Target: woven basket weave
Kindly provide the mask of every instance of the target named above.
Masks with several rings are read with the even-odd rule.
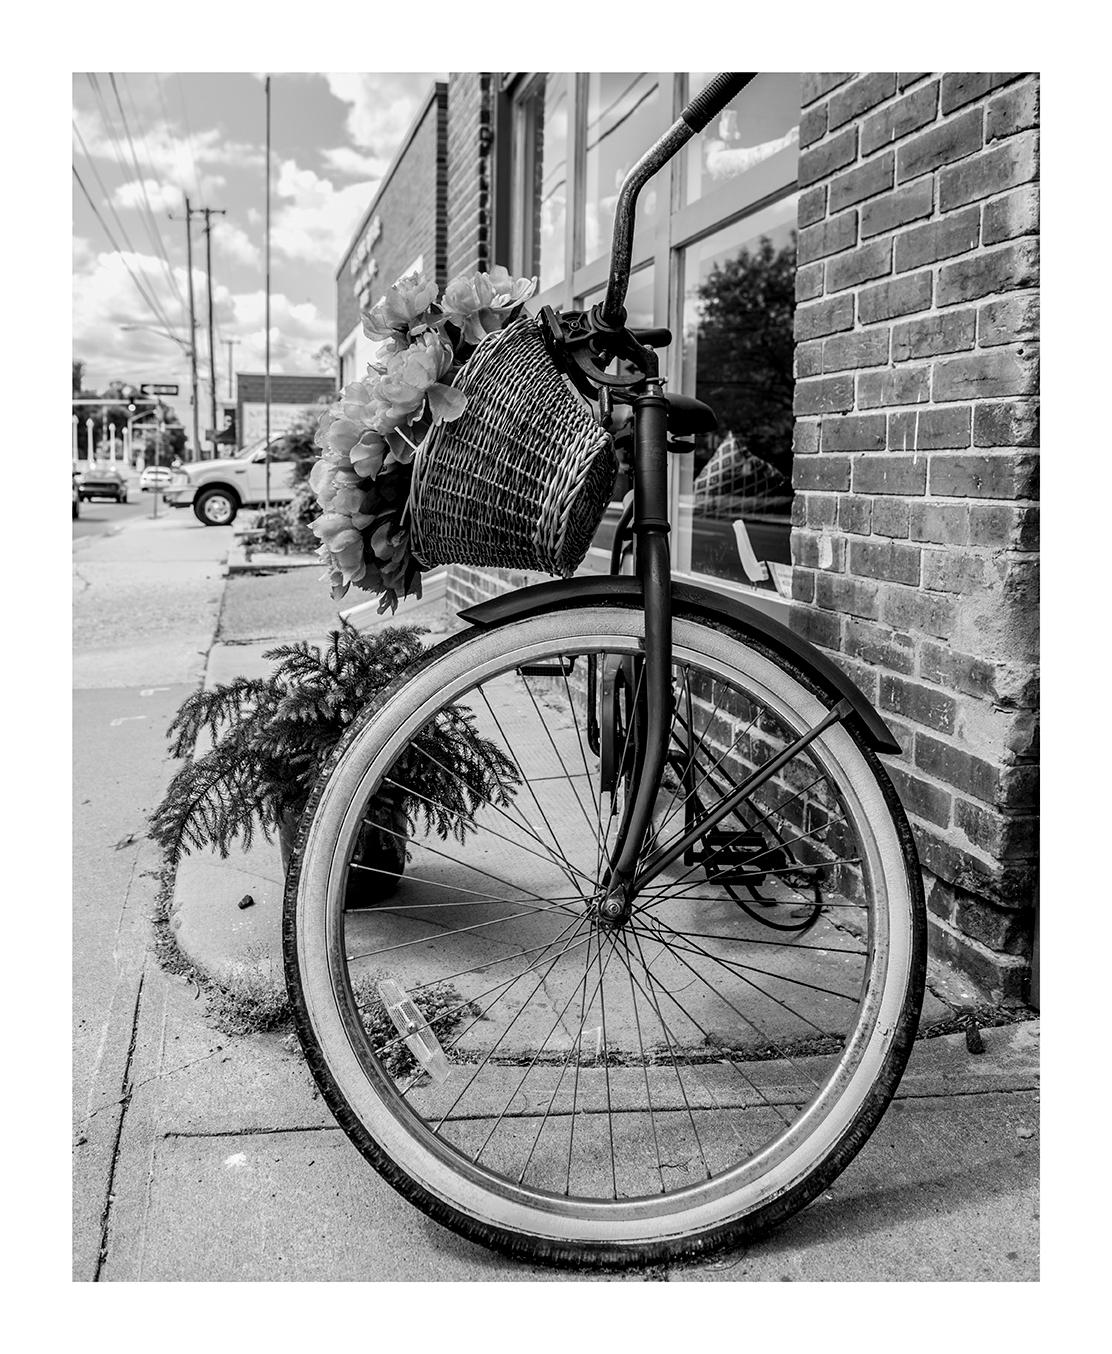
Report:
[[[426,567],[451,563],[534,569],[563,577],[572,574],[583,559],[609,501],[617,468],[610,439],[568,389],[546,349],[535,322],[525,316],[484,340],[459,373],[454,385],[467,395],[467,408],[458,420],[436,426],[414,456],[409,508],[413,552]]]

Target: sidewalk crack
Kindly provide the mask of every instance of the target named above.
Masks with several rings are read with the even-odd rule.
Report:
[[[130,1039],[121,1082],[120,1112],[106,1186],[104,1203],[101,1216],[101,1235],[93,1281],[99,1281],[108,1256],[110,1218],[114,1195],[115,1177],[120,1154],[124,1124],[132,1096],[131,1071],[138,1036],[139,1016],[145,975],[140,973],[133,1011]]]

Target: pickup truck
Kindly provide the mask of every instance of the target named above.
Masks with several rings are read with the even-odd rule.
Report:
[[[176,470],[169,486],[162,491],[166,504],[177,508],[192,507],[195,516],[205,526],[225,526],[232,523],[241,508],[263,506],[266,500],[267,448],[256,443],[232,457],[192,463]],[[287,448],[272,441],[269,454],[270,468],[269,501],[273,504],[285,503],[293,497],[297,456]]]

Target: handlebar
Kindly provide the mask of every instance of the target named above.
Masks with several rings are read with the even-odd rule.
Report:
[[[670,128],[641,158],[626,175],[618,195],[607,289],[604,300],[593,308],[592,317],[601,329],[617,330],[623,325],[626,317],[624,302],[628,287],[632,250],[636,201],[642,187],[688,141],[705,127],[720,112],[756,77],[756,73],[723,73],[717,75],[686,105]]]

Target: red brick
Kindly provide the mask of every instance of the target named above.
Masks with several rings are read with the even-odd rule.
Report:
[[[978,313],[978,344],[983,347],[1037,340],[1039,336],[1040,318],[1040,301],[1037,293],[1026,293],[1018,296],[991,302],[981,307]]]
[[[857,575],[892,582],[914,585],[920,582],[921,553],[920,546],[891,541],[878,542],[871,540],[851,541],[849,556],[849,571]]]
[[[998,860],[1033,859],[1038,853],[1038,818],[1030,816],[1012,816],[963,800],[956,800],[954,806],[954,824],[962,830],[973,845]]]
[[[907,494],[916,495],[925,493],[927,474],[927,457],[903,457],[886,454],[881,456],[860,456],[854,460],[852,471],[853,489],[855,493],[878,494]]]
[[[959,72],[942,75],[941,112],[946,115],[982,97],[993,90],[1017,78],[1017,73],[1001,73],[993,74],[974,72]]]
[[[796,346],[795,353],[794,373],[797,379],[801,379],[822,374],[822,340],[813,340]]]
[[[794,412],[800,415],[852,410],[854,404],[853,375],[843,375],[833,377],[796,382],[794,402]]]
[[[924,177],[903,188],[867,203],[861,211],[860,232],[863,240],[878,234],[889,232],[914,221],[929,217],[933,211],[934,197],[934,180],[930,177]]]
[[[1028,235],[1038,234],[1040,215],[1040,191],[1038,185],[1030,184],[984,206],[982,224],[982,240],[986,246]]]
[[[830,212],[836,212],[891,189],[894,181],[894,156],[890,153],[873,159],[833,179],[830,184]]]
[[[936,81],[902,98],[889,107],[866,118],[862,126],[861,143],[861,154],[866,155],[903,137],[933,121],[937,110],[939,85]]]
[[[956,703],[953,697],[940,690],[922,685],[891,674],[881,673],[879,699],[881,708],[903,716],[917,723],[947,733],[953,733],[956,719]]]
[[[929,270],[913,276],[897,278],[863,290],[858,297],[858,311],[861,322],[866,324],[901,316],[930,308],[931,304],[933,279]]]
[[[798,183],[801,188],[808,187],[850,164],[857,158],[857,128],[852,126],[832,138],[800,152],[797,175]]]
[[[953,550],[923,551],[922,562],[922,585],[929,590],[965,594],[977,591],[985,586],[985,560],[983,556]]]
[[[1029,129],[1039,124],[1039,81],[1036,77],[992,99],[987,105],[985,133],[986,141],[991,142]]]
[[[1023,401],[979,402],[974,411],[973,442],[976,447],[1038,447],[1040,435],[1040,411],[1037,401]]]
[[[798,236],[797,263],[805,265],[853,247],[857,240],[857,211],[850,211],[827,219],[820,223],[801,230]]]
[[[870,665],[887,668],[904,675],[910,674],[914,666],[915,645],[909,636],[895,633],[887,627],[856,618],[847,618],[845,629],[845,653]]]
[[[1003,694],[998,681],[998,669],[995,665],[975,656],[955,651],[947,645],[924,642],[920,648],[920,674],[923,680],[983,700],[1003,703]]]
[[[793,485],[796,490],[827,490],[831,491],[846,490],[850,487],[850,462],[848,457],[836,456],[797,456],[793,460]]]
[[[821,423],[819,420],[797,420],[793,432],[793,452],[798,455],[812,455],[819,452]]]
[[[930,491],[932,495],[947,497],[1010,499],[1035,497],[1037,492],[1037,459],[1032,455],[999,455],[980,455],[932,456],[930,467]]]
[[[807,109],[800,117],[799,130],[799,144],[802,149],[823,138],[827,130],[827,104],[823,103]]]
[[[854,328],[854,296],[849,294],[824,301],[796,307],[793,331],[798,342]]]
[[[1019,551],[1038,551],[1040,543],[1039,530],[1039,510],[1037,505],[989,504],[973,504],[970,509],[969,530],[969,544],[1012,549]]]
[[[791,628],[811,643],[829,649],[836,650],[840,648],[842,622],[841,617],[834,613],[812,607],[792,609]]]
[[[875,535],[893,538],[907,538],[909,533],[909,504],[905,499],[896,497],[879,497],[873,500],[873,531]]]
[[[805,507],[806,515],[805,519],[807,527],[813,529],[833,526],[836,521],[838,500],[835,494],[809,493],[806,497]],[[818,562],[801,559],[803,563],[818,567]],[[812,536],[812,540],[817,546],[817,539]]]
[[[969,406],[950,408],[934,408],[915,411],[916,423],[914,438],[914,449],[919,450],[961,449],[969,446],[971,439],[971,410]]]
[[[1039,273],[1039,241],[1030,239],[945,265],[939,271],[937,303],[942,306],[975,299],[994,294],[1038,285]]]
[[[980,210],[975,206],[966,211],[928,223],[902,233],[896,237],[895,271],[901,273],[963,253],[977,246],[980,232]]]
[[[915,738],[915,763],[930,775],[988,804],[994,803],[1000,781],[999,768],[961,749],[920,731]]]
[[[929,594],[915,588],[892,585],[885,589],[881,602],[881,612],[883,621],[897,629],[920,632],[943,638],[949,635],[953,629],[956,606],[955,599],[950,596]]]
[[[964,504],[949,504],[917,501],[910,504],[909,523],[909,536],[913,539],[939,544],[954,545],[965,545],[969,538],[969,507]]]
[[[800,98],[801,106],[805,107],[822,97],[849,79],[852,73],[805,73],[801,76],[800,89]]]
[[[894,325],[892,331],[892,361],[897,362],[969,350],[973,348],[975,342],[977,317],[973,309],[940,312]]]
[[[797,268],[795,282],[795,296],[797,302],[815,299],[821,297],[823,289],[824,267],[821,261],[816,263],[807,265]]]
[[[885,328],[843,334],[825,339],[823,346],[823,372],[834,372],[881,365],[888,362],[889,334]]]
[[[982,114],[980,110],[970,111],[918,134],[899,148],[897,156],[897,179],[901,183],[959,160],[979,150],[982,144]]]
[[[841,495],[838,500],[838,525],[842,530],[852,534],[869,535],[871,530],[871,513],[872,499],[853,495]]]
[[[851,415],[829,417],[822,420],[821,444],[823,452],[874,451],[883,451],[886,444],[885,415]]]
[[[837,292],[875,278],[891,273],[892,243],[890,239],[875,241],[834,257],[827,265],[826,283],[828,292]]]
[[[943,359],[935,364],[933,386],[934,400],[941,402],[972,399],[996,398],[1037,393],[1039,386],[1039,352],[1037,343],[1022,347],[995,348],[969,355]]]
[[[823,572],[816,575],[815,600],[817,605],[833,611],[872,619],[876,619],[879,613],[879,587],[875,581],[851,578],[841,574]]]
[[[944,212],[1000,193],[1031,181],[1039,175],[1038,134],[1032,131],[986,151],[958,165],[943,170],[940,177],[940,209]]]
[[[793,560],[792,577],[792,600],[809,604],[814,600],[815,584],[815,576],[812,571],[801,567]]]
[[[931,375],[929,367],[902,367],[882,371],[861,373],[857,381],[857,403],[859,408],[864,409],[886,406],[922,403],[930,400],[930,383]]]
[[[928,72],[921,73],[898,73],[897,81],[898,89],[902,92],[906,89],[922,80],[927,78]]]
[[[906,771],[898,766],[890,766],[888,770],[905,810],[912,815],[941,827],[947,827],[950,823],[952,796],[946,790]]]
[[[896,73],[867,73],[839,90],[829,101],[829,125],[832,130],[863,114],[894,94],[896,90]]]
[[[824,183],[799,195],[797,219],[798,225],[801,229],[820,221],[826,215],[827,187]]]

